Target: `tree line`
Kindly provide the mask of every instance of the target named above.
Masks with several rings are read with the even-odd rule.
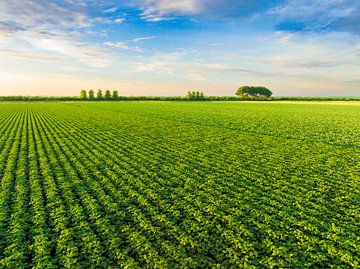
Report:
[[[117,90],[113,90],[113,91],[108,90],[102,91],[104,90],[98,89],[95,94],[95,91],[91,89],[90,91],[82,90],[80,91],[80,95],[79,99],[82,100],[89,100],[98,101],[105,100],[109,101],[114,100],[165,100],[163,99],[170,100],[204,100],[206,99],[203,92],[195,91],[188,91],[186,96],[185,97],[179,96],[164,96],[160,97],[154,96],[119,96],[119,92]]]
[[[240,86],[236,92],[237,97],[233,98],[224,96],[223,97],[215,96],[205,96],[203,92],[197,91],[188,91],[185,97],[158,97],[160,98],[170,100],[194,100],[198,101],[205,100],[238,100],[239,98],[243,100],[268,100],[272,95],[272,91],[265,87],[261,86]],[[92,89],[87,92],[86,90],[81,90],[80,95],[80,100],[95,100],[99,101],[104,100],[110,101],[111,100],[131,100],[135,99],[146,100],[158,100],[157,97],[129,97],[119,96],[119,92],[115,89],[114,91],[106,90],[104,92],[100,89],[97,90],[96,95],[94,90]]]
[[[205,99],[204,94],[203,92],[195,91],[188,91],[186,97],[187,99],[192,100],[203,100]]]
[[[94,90],[90,89],[87,94],[86,90],[81,90],[80,95],[80,100],[88,100],[86,99],[93,100],[117,100],[119,99],[119,95],[117,90],[110,92],[110,90],[105,90],[104,92],[100,89],[97,90],[96,95],[95,94]]]
[[[206,96],[202,91],[187,91],[186,96],[121,96],[117,90],[112,91],[99,89],[96,92],[92,89],[88,90],[81,90],[79,96],[65,96],[61,97],[53,96],[0,96],[0,101],[80,101],[113,101],[117,100],[122,101],[189,101],[187,100],[196,101],[242,101],[251,100],[256,101],[279,100],[277,101],[286,100],[295,101],[299,100],[310,101],[360,101],[360,97],[348,97],[344,96],[332,97],[324,97],[290,96],[272,97],[272,91],[265,87],[261,86],[240,86],[236,92],[236,96]]]
[[[24,96],[18,95],[16,96],[0,96],[0,101],[6,102],[10,102],[14,101],[18,102],[19,101],[24,101],[28,102],[37,101],[78,101],[80,97],[76,96]]]

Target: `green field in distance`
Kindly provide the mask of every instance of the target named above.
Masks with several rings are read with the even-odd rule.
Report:
[[[343,103],[269,102],[260,103],[240,102],[85,102],[0,103],[0,267],[9,268],[259,268],[360,268],[360,102]]]

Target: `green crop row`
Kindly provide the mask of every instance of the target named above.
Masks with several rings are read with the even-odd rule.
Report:
[[[4,103],[0,105],[0,267],[9,268],[354,268],[360,267],[360,119],[360,105],[260,103],[173,103],[169,102],[103,103]]]

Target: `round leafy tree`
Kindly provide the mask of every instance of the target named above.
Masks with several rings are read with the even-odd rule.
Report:
[[[241,97],[248,96],[260,96],[271,97],[272,95],[272,91],[265,87],[261,86],[242,86],[241,87],[240,86],[235,94]]]

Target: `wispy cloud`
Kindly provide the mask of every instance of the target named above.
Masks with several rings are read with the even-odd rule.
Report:
[[[134,38],[130,40],[124,41],[107,41],[103,43],[106,46],[112,48],[126,50],[130,50],[138,52],[142,52],[142,48],[135,44],[150,40],[157,38],[154,36],[143,36],[145,37],[140,37]]]
[[[17,58],[20,59],[35,61],[54,62],[60,62],[61,60],[61,58],[55,56],[44,54],[34,54],[33,52],[29,52],[19,51],[8,49],[0,49],[0,55],[3,57]]]
[[[207,81],[206,76],[212,76],[215,74],[223,74],[227,73],[232,74],[242,74],[249,73],[250,71],[241,67],[232,64],[218,63],[209,63],[203,62],[198,57],[198,56],[190,51],[180,50],[169,53],[159,53],[152,57],[147,61],[143,61],[135,64],[134,71],[137,72],[146,72],[162,74],[170,74],[180,76],[186,79],[189,79],[193,81]]]
[[[120,49],[129,49],[129,47],[126,43],[122,42],[104,42],[104,45],[110,47]]]
[[[251,1],[239,0],[185,0],[181,1],[163,0],[147,0],[143,1],[131,1],[131,5],[137,7],[142,11],[141,15],[142,19],[149,21],[156,22],[176,19],[180,17],[194,18],[197,22],[202,19],[231,21],[242,20],[251,16],[255,18],[260,18],[276,16],[273,21],[275,30],[294,31],[314,31],[318,32],[337,31],[350,32],[354,34],[360,34],[360,2],[356,0],[315,0],[311,1],[305,0],[255,0]]]
[[[12,40],[11,39],[11,38],[14,33],[24,31],[25,29],[21,27],[16,25],[17,24],[13,24],[6,22],[1,22],[0,20],[0,43],[7,43]]]
[[[289,31],[311,31],[320,32],[339,31],[350,32],[356,34],[360,34],[360,2],[353,0],[326,0],[328,1],[318,0],[309,1],[303,0],[290,0],[285,3],[277,7],[270,11],[270,14],[276,15],[277,17],[281,18],[281,22],[277,25],[277,29]]]
[[[253,1],[236,0],[214,0],[210,1],[206,0],[185,0],[181,1],[165,0],[147,0],[143,1],[134,1],[132,5],[142,9],[142,18],[149,21],[159,21],[175,19],[179,16],[192,16],[196,18],[204,18],[221,20],[231,18],[241,18],[249,16],[256,12],[265,10],[283,1],[274,0],[276,1],[252,0]]]
[[[146,36],[144,37],[139,37],[132,39],[132,42],[136,43],[144,41],[151,40],[156,38],[156,36]]]
[[[104,10],[103,11],[104,14],[109,14],[114,13],[119,9],[115,6],[107,8]]]
[[[14,57],[20,59],[37,59],[41,61],[47,60],[48,61],[61,58],[71,60],[76,60],[82,63],[95,67],[104,67],[110,65],[112,57],[108,52],[94,44],[90,44],[81,40],[84,34],[94,21],[94,19],[90,18],[85,11],[86,6],[81,2],[65,1],[60,5],[54,2],[48,1],[4,0],[0,2],[0,34],[6,41],[11,43],[15,50],[7,50],[6,57]],[[29,47],[32,46],[34,57],[30,57]],[[24,46],[27,48],[25,51]]]
[[[269,63],[274,66],[282,67],[295,68],[304,68],[309,69],[323,67],[331,67],[339,64],[339,62],[333,59],[329,59],[329,56],[321,56],[314,58],[304,57],[299,55],[293,56],[295,55],[291,55],[285,54],[286,55],[277,56],[270,60]]]
[[[114,20],[115,23],[120,24],[124,22],[125,20],[125,18],[118,18]]]
[[[202,1],[196,0],[185,0],[181,1],[163,0],[147,0],[145,1],[139,1],[137,5],[143,10],[142,14],[142,18],[149,21],[153,21],[153,22],[171,19],[170,15],[184,15],[197,14],[202,11]]]
[[[1,18],[0,19],[3,22],[7,22],[21,27],[27,29],[37,27],[49,28],[52,26],[60,27],[58,26],[75,29],[73,28],[85,27],[91,25],[91,21],[84,11],[84,6],[71,1],[64,1],[64,6],[61,6],[51,1],[38,1],[16,0],[2,0],[0,3]]]
[[[287,33],[282,32],[275,34],[274,40],[268,42],[277,42],[276,50],[267,56],[264,62],[273,66],[290,69],[295,69],[329,70],[336,68],[345,68],[347,67],[360,68],[360,60],[355,58],[360,46],[360,42],[357,37],[352,36],[348,33],[340,33],[336,32],[323,34],[319,35],[314,33],[300,34],[302,33]]]

